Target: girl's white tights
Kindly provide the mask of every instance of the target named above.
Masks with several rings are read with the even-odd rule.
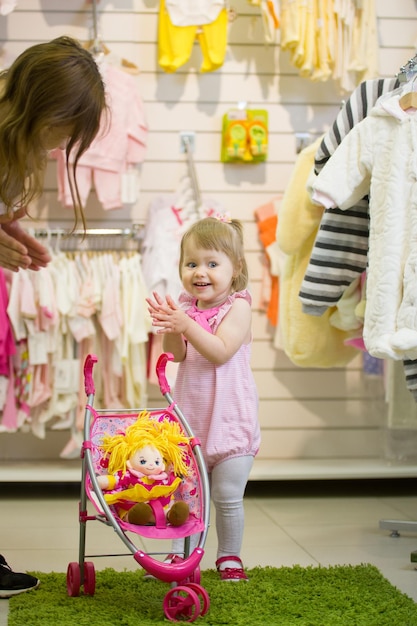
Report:
[[[240,456],[225,460],[214,467],[209,476],[211,495],[216,514],[216,529],[218,542],[217,559],[226,556],[239,556],[242,544],[244,525],[244,517],[243,496],[253,463],[253,456]],[[184,541],[182,538],[173,540],[172,548],[175,553],[180,553],[184,551]],[[200,535],[192,535],[190,539],[190,553],[197,546]]]

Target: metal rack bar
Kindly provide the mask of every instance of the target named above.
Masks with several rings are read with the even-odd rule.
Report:
[[[201,204],[201,195],[197,175],[194,161],[193,157],[193,153],[195,142],[194,133],[183,132],[180,134],[181,140],[181,146],[186,155],[189,175],[190,176],[197,212]]]
[[[52,245],[63,252],[90,251],[110,251],[139,252],[144,234],[144,224],[135,224],[130,228],[103,228],[68,231],[61,228],[52,228],[54,229],[43,228],[33,229],[32,234],[39,239],[53,239]]]
[[[97,6],[97,0],[92,0],[92,4],[93,24],[93,34],[95,43],[98,39],[98,27]]]
[[[398,74],[396,75],[400,82],[408,82],[412,77],[416,75],[417,71],[417,54],[410,59],[408,61],[405,65],[401,67]]]
[[[34,230],[34,237],[61,236],[69,237],[73,236],[75,237],[96,236],[122,236],[136,238],[139,236],[144,225],[140,224],[136,224],[129,228],[117,228],[119,229],[107,228],[88,229],[84,230],[82,229],[71,231],[60,228],[55,228],[51,229],[45,228],[39,228]]]

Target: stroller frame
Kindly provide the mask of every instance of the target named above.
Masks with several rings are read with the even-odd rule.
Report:
[[[210,503],[209,480],[199,441],[194,435],[186,418],[171,396],[171,391],[165,375],[166,364],[174,358],[171,353],[162,353],[159,358],[156,367],[156,371],[161,394],[167,400],[168,408],[139,408],[116,411],[109,409],[93,409],[95,387],[93,377],[93,369],[98,360],[95,355],[89,354],[84,362],[84,382],[87,401],[85,409],[84,434],[81,455],[82,462],[81,489],[79,508],[79,523],[80,529],[78,562],[69,563],[67,573],[67,591],[69,596],[78,596],[82,585],[86,594],[95,595],[95,571],[94,564],[85,558],[98,557],[123,556],[133,555],[136,562],[149,574],[160,580],[171,584],[171,588],[164,600],[164,611],[167,618],[174,621],[194,621],[198,616],[206,613],[209,607],[209,596],[200,583],[200,571],[199,566],[204,553],[204,547],[209,527]],[[94,443],[91,439],[91,426],[97,418],[113,417],[132,418],[145,409],[151,413],[165,413],[179,423],[184,433],[190,440],[189,449],[198,474],[200,493],[200,519],[196,526],[200,535],[198,543],[190,555],[190,535],[198,533],[192,530],[176,535],[184,538],[184,551],[183,558],[175,554],[171,563],[160,562],[152,556],[166,553],[145,553],[126,535],[126,531],[153,538],[151,526],[134,526],[121,521],[106,501],[97,480],[93,456]],[[104,554],[86,555],[86,524],[94,520],[112,527],[129,552],[125,554]],[[92,502],[97,511],[97,515],[89,515],[87,511],[88,500]],[[167,533],[166,538],[175,536]]]

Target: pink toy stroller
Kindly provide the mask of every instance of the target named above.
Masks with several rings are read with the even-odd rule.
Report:
[[[87,401],[85,412],[84,437],[81,454],[82,466],[81,495],[79,509],[80,534],[79,543],[79,561],[69,563],[67,573],[67,590],[69,596],[78,596],[82,585],[86,594],[94,595],[96,581],[94,563],[85,559],[94,556],[121,556],[112,554],[100,555],[86,555],[86,524],[90,521],[97,521],[113,528],[137,563],[149,574],[162,581],[170,583],[170,588],[163,601],[164,614],[169,620],[191,622],[207,612],[210,604],[208,593],[200,584],[201,578],[199,565],[204,554],[204,547],[209,525],[210,497],[208,477],[199,442],[194,436],[186,419],[179,408],[173,401],[165,374],[166,363],[174,357],[164,352],[159,358],[156,368],[161,393],[168,403],[168,408],[148,409],[151,419],[177,421],[182,431],[190,440],[186,453],[189,472],[175,493],[175,499],[185,500],[190,510],[189,518],[183,525],[174,527],[155,511],[156,525],[132,525],[119,518],[114,507],[108,505],[98,484],[96,476],[103,473],[103,456],[101,445],[103,436],[125,431],[126,427],[135,422],[141,409],[116,411],[108,410],[97,410],[93,408],[95,389],[93,378],[93,368],[98,358],[88,354],[84,366],[84,376]],[[184,538],[184,553],[175,555],[170,562],[162,562],[154,557],[158,553],[148,554],[137,548],[125,532],[134,533],[143,537],[158,539]],[[190,536],[194,534],[199,534],[198,546],[190,553]],[[87,515],[87,503],[89,499],[97,512],[93,515]]]

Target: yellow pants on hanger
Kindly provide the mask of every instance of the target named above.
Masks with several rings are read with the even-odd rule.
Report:
[[[160,5],[158,32],[158,63],[164,71],[170,73],[174,72],[188,61],[191,55],[194,42],[197,38],[201,48],[203,59],[200,69],[201,72],[209,72],[218,69],[224,62],[226,51],[227,39],[228,14],[226,9],[222,9],[217,17],[213,22],[199,26],[195,25],[185,26],[175,26],[172,22],[166,9],[164,0],[161,0]]]

